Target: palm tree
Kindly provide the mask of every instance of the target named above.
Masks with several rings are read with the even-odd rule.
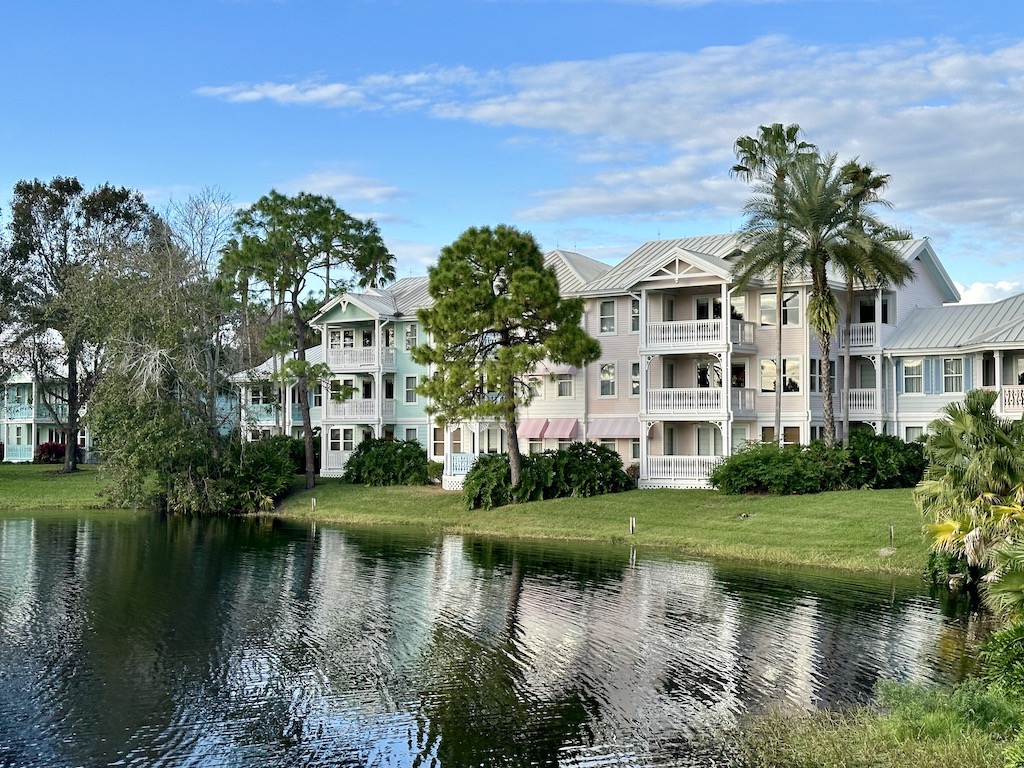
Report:
[[[1024,422],[998,417],[992,410],[998,393],[985,390],[971,390],[961,403],[950,403],[944,410],[944,416],[930,424],[926,450],[930,463],[923,482],[915,491],[915,501],[921,511],[935,521],[924,528],[932,536],[932,548],[966,561],[970,586],[976,586],[986,570],[994,565],[997,546],[1014,539],[1024,521],[1021,502],[1024,497]]]
[[[843,446],[849,446],[850,382],[851,359],[850,344],[855,284],[863,288],[883,289],[891,285],[902,285],[913,276],[913,270],[891,244],[895,241],[911,239],[910,233],[887,227],[878,232],[866,229],[860,213],[865,205],[878,205],[888,208],[892,205],[879,196],[890,180],[889,174],[879,174],[873,164],[859,164],[856,158],[843,165],[841,172],[847,185],[847,194],[850,206],[851,221],[848,238],[850,246],[836,255],[836,266],[846,283],[845,333],[842,404],[843,431]]]
[[[793,165],[817,154],[816,146],[799,139],[801,128],[796,124],[775,123],[767,126],[761,125],[757,136],[742,136],[735,141],[734,150],[737,161],[729,173],[748,182],[757,181],[756,199],[766,196],[774,214],[775,226],[768,230],[744,227],[740,234],[748,249],[734,264],[733,275],[739,289],[745,288],[751,280],[774,271],[776,279],[776,367],[775,390],[774,441],[780,444],[782,440],[781,417],[781,377],[783,309],[785,278],[789,255],[786,247],[785,218],[782,214],[785,188]]]

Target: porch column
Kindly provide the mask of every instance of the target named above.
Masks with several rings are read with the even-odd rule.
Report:
[[[727,285],[722,283],[722,311],[726,345],[721,359],[722,393],[725,409],[725,419],[721,427],[723,448],[723,456],[731,456],[731,428],[734,416],[731,400],[731,364],[733,343],[731,337],[731,303],[730,294]]]
[[[999,415],[1004,415],[1003,404],[1003,350],[997,348],[994,352],[995,382],[997,394],[997,400],[995,405],[996,411]]]

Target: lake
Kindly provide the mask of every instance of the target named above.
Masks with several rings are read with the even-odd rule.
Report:
[[[698,766],[731,764],[728,734],[743,718],[775,707],[796,712],[866,701],[879,677],[943,683],[959,679],[969,667],[978,629],[968,616],[918,579],[686,560],[618,547],[485,540],[405,529],[324,527],[266,519],[222,520],[163,519],[149,514],[89,512],[58,517],[0,516],[0,766],[541,766]]]

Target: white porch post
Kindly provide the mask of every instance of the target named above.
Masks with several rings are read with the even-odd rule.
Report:
[[[995,382],[997,394],[996,407],[996,412],[1001,415],[1005,415],[1003,411],[1003,387],[1004,383],[1003,376],[1003,350],[997,349],[994,351],[995,373]]]
[[[733,418],[733,410],[731,400],[731,363],[733,343],[731,337],[731,305],[730,292],[726,283],[722,283],[722,319],[726,342],[725,349],[721,359],[722,392],[725,406],[725,420],[721,428],[723,456],[731,456],[731,433]]]

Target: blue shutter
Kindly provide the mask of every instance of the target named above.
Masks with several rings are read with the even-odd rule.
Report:
[[[894,367],[895,385],[895,390],[896,394],[904,394],[903,366],[903,359],[896,359]]]
[[[937,391],[934,386],[935,376],[935,359],[927,356],[923,361],[922,371],[923,375],[922,389],[925,394],[932,394]]]
[[[969,356],[963,358],[963,384],[964,392],[970,391],[973,387],[973,357]]]

